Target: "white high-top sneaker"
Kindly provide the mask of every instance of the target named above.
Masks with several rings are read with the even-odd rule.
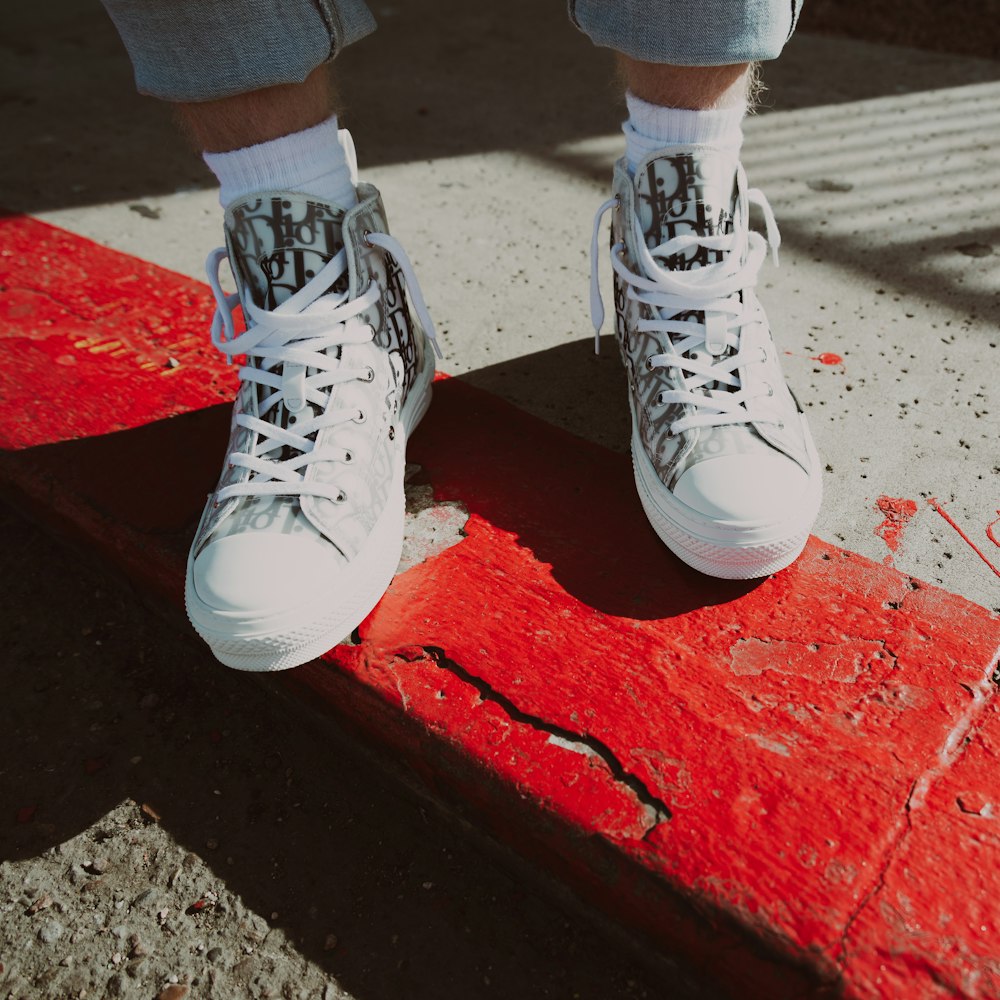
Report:
[[[405,445],[429,404],[434,365],[424,337],[434,331],[406,253],[388,233],[380,196],[374,186],[359,184],[357,205],[347,212],[299,193],[268,191],[230,205],[226,212],[228,255],[241,294],[226,297],[219,286],[218,271],[227,250],[216,250],[208,260],[209,275],[218,306],[212,329],[213,343],[230,358],[244,356],[225,467],[215,493],[209,499],[187,562],[186,601],[189,618],[223,664],[243,670],[279,670],[306,662],[349,636],[386,591],[399,562],[403,534]],[[232,313],[241,301],[248,329],[236,335]]]
[[[594,223],[592,307],[596,330],[604,320],[597,275],[599,225],[604,213],[613,208],[611,259],[615,274],[616,334],[627,373],[633,425],[632,450],[635,479],[645,512],[658,535],[677,556],[701,572],[721,578],[750,579],[786,568],[801,553],[821,503],[820,463],[801,409],[785,384],[766,317],[753,291],[769,243],[776,252],[779,234],[769,207],[761,192],[747,189],[745,173],[731,153],[700,147],[672,147],[647,157],[631,178],[624,159],[615,166],[614,197],[602,206]],[[749,205],[762,207],[769,240],[749,229]]]

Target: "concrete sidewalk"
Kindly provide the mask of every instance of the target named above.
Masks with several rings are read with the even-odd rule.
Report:
[[[807,406],[827,470],[826,501],[816,537],[796,567],[755,588],[718,587],[680,569],[646,533],[628,486],[624,394],[612,345],[593,358],[585,309],[588,226],[619,148],[613,94],[592,76],[593,53],[565,27],[539,32],[547,73],[584,81],[567,104],[525,84],[522,62],[541,55],[476,14],[489,45],[470,52],[439,36],[412,67],[406,103],[385,79],[348,95],[367,176],[383,189],[395,233],[411,251],[444,341],[450,373],[412,454],[438,503],[412,515],[440,519],[444,545],[419,554],[360,632],[363,642],[293,674],[290,682],[324,698],[362,736],[399,754],[442,799],[455,802],[604,909],[666,948],[680,949],[733,990],[770,998],[833,990],[854,996],[996,996],[1000,839],[995,828],[997,716],[991,673],[997,646],[997,474],[997,230],[992,219],[1000,198],[1000,68],[997,64],[801,37],[771,75],[774,96],[794,104],[748,123],[747,171],[770,197],[784,235],[783,262],[762,291],[794,391]],[[198,332],[205,296],[196,286],[24,222],[5,226],[9,247],[47,246],[45,274],[8,261],[28,299],[3,333],[37,361],[30,386],[7,379],[8,407],[20,389],[57,400],[66,380],[47,381],[53,360],[70,357],[80,384],[142,389],[110,418],[95,391],[91,407],[11,426],[3,471],[10,489],[102,549],[154,593],[176,600],[186,530],[219,456],[199,447],[167,505],[148,444],[182,450],[189,438],[224,440],[226,376]],[[119,183],[125,198],[109,204],[53,203],[51,185],[11,187],[9,205],[136,256],[193,276],[217,235],[218,210],[210,190],[170,192],[170,172],[151,193],[134,174],[92,180],[105,196]],[[454,71],[486,59],[470,85],[475,101],[499,100],[506,115],[451,132],[453,146],[427,142],[453,105]],[[94,467],[143,469],[140,511],[91,477]],[[408,46],[413,17],[400,10],[386,18],[387,65]],[[371,49],[345,55],[343,68],[370,66]],[[558,524],[538,503],[559,497]],[[49,159],[39,175],[73,173]],[[513,108],[537,107],[532,128]],[[161,375],[164,350],[182,364]],[[497,90],[501,70],[515,83]]]

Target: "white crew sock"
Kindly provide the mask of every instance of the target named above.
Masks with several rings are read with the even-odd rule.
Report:
[[[622,127],[626,137],[626,156],[630,173],[634,174],[640,162],[649,155],[670,146],[683,145],[705,145],[739,154],[743,139],[742,122],[748,109],[745,102],[732,107],[707,110],[676,109],[653,104],[627,92],[626,97],[629,117]]]
[[[351,177],[351,168],[345,151],[338,139],[338,123],[335,114],[319,125],[269,141],[229,152],[203,154],[203,158],[220,183],[220,202],[224,208],[236,200],[260,191],[293,191],[309,194],[326,203],[349,209],[357,203],[357,195]]]

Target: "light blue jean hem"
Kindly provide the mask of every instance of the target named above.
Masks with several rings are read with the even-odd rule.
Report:
[[[218,99],[282,84],[302,83],[315,68],[335,57],[340,50],[374,31],[377,23],[363,0],[103,0],[132,60],[138,92],[168,101],[195,102]]]
[[[375,30],[376,20],[363,0],[102,0],[121,36],[132,61],[139,92],[168,101],[194,102],[218,99],[281,84],[301,83],[317,67],[334,58],[341,49]],[[802,0],[567,0],[571,20],[599,46],[608,47],[643,61],[684,65],[723,65],[775,59],[794,30]]]
[[[642,61],[689,66],[731,65],[776,59],[793,33],[803,0],[567,0],[570,19],[599,46],[607,47]]]

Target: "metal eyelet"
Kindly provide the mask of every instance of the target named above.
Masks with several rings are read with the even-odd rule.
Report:
[[[773,398],[774,394],[774,390],[773,386],[769,383],[764,383],[767,385],[768,391],[768,396]]]
[[[335,498],[333,498],[333,502],[337,504],[343,504],[347,499],[346,493],[342,490],[340,490]]]
[[[647,371],[652,372],[654,369],[653,360],[653,356],[648,356],[645,360],[645,366]]]
[[[362,235],[362,241],[366,247],[370,249],[374,249],[377,247],[370,241],[369,237],[373,235],[372,231],[369,229],[364,229]]]
[[[356,416],[351,418],[354,422],[358,424],[362,424],[367,421],[367,417],[363,410],[358,409]]]
[[[293,424],[297,422],[297,418],[294,414],[290,414],[292,415],[289,415],[288,420],[289,424]]]
[[[777,426],[779,430],[783,431],[785,428],[785,423],[783,422],[779,422]]]
[[[615,212],[620,214],[622,207],[622,203],[620,195],[616,194],[614,197],[615,203]]]
[[[343,460],[345,464],[349,464],[353,463],[353,454],[349,451],[345,453]]]
[[[375,374],[374,370],[370,365],[366,369],[366,377],[359,380],[364,382],[371,383],[375,380]]]
[[[395,440],[395,432],[394,425],[390,425],[388,429],[388,434],[389,440]]]

